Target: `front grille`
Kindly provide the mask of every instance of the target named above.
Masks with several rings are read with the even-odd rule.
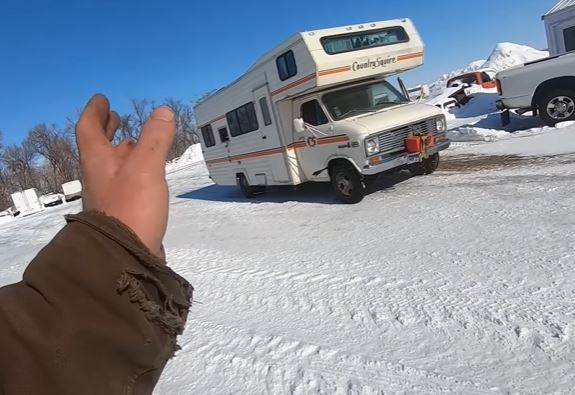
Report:
[[[413,124],[404,126],[381,133],[378,137],[379,141],[380,152],[382,154],[405,150],[405,144],[404,140],[410,135],[415,134],[424,134],[433,133],[434,137],[438,135],[438,131],[436,129],[436,118],[430,118]]]

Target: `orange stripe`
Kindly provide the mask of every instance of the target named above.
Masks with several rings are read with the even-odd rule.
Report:
[[[398,57],[397,60],[400,61],[408,60],[417,58],[425,56],[423,52],[419,52],[421,53],[416,53],[404,55]]]
[[[283,87],[273,92],[272,91],[272,96],[274,96],[281,93],[307,82],[315,78],[316,76],[315,74],[311,74],[301,79]]]
[[[218,158],[220,159],[207,160],[206,162],[208,165],[221,163],[228,162],[229,160],[229,158]]]
[[[324,76],[338,73],[342,72],[346,72],[351,70],[351,66],[343,66],[345,67],[341,67],[329,69],[321,71],[318,72],[318,76]]]
[[[336,137],[331,137],[320,139],[318,140],[318,144],[322,145],[325,144],[332,144],[342,142],[347,142],[350,140],[348,136],[334,136]]]
[[[231,158],[232,161],[235,161],[247,159],[251,159],[259,157],[268,156],[283,153],[283,149],[281,148],[277,148],[275,149],[267,150],[265,151],[261,151],[250,153],[239,155],[232,157]]]
[[[307,146],[308,145],[304,142],[299,142],[295,143],[288,145],[287,149],[290,150],[301,148],[303,148]]]
[[[262,157],[275,155],[284,153],[284,148],[279,147],[267,150],[259,151],[238,155],[231,157],[208,160],[205,162],[209,165],[228,162],[243,160],[253,159]],[[343,142],[347,142],[351,139],[347,136],[343,135],[342,136],[338,136],[322,138],[317,141],[319,145],[332,144]],[[306,148],[307,144],[304,142],[297,142],[291,144],[287,146],[287,150],[296,150],[302,148]]]

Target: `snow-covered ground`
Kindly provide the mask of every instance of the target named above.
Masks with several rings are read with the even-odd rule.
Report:
[[[575,380],[575,163],[575,125],[568,123],[545,129],[535,117],[514,117],[511,129],[502,130],[494,106],[495,92],[482,92],[450,117],[450,137],[458,140],[445,154],[441,169],[432,176],[411,178],[401,175],[381,178],[379,187],[357,205],[338,205],[328,185],[306,185],[299,190],[277,189],[253,200],[245,200],[236,188],[212,185],[197,146],[167,167],[171,196],[170,224],[165,242],[170,265],[195,285],[195,301],[176,357],[168,364],[155,393],[160,394],[438,394],[509,394],[572,393]],[[0,286],[19,280],[27,263],[64,223],[62,214],[81,210],[79,201],[0,225]]]
[[[155,393],[161,394],[298,394],[321,393],[361,394],[398,393],[569,393],[575,380],[575,315],[575,211],[575,133],[575,125],[531,136],[479,144],[457,144],[439,172],[431,176],[408,179],[396,184],[394,178],[382,179],[380,188],[356,206],[337,205],[329,186],[311,185],[297,191],[278,189],[252,201],[245,200],[235,188],[213,186],[204,165],[194,155],[170,169],[171,219],[166,244],[170,265],[195,285],[195,300],[185,334],[179,339],[182,349],[168,365]],[[77,202],[0,226],[0,286],[18,280],[28,262],[63,224],[62,214],[80,210]],[[507,156],[480,156],[489,166],[473,164],[478,154]],[[522,161],[508,159],[523,154]]]

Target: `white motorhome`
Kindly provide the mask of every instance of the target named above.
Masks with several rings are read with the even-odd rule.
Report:
[[[246,196],[250,197],[273,185],[296,185],[306,182],[332,182],[337,196],[346,203],[356,203],[364,197],[364,184],[380,173],[409,165],[419,172],[429,174],[435,170],[439,162],[438,152],[450,146],[445,134],[446,122],[440,110],[433,106],[409,102],[405,86],[398,90],[385,78],[423,65],[424,45],[411,20],[402,19],[299,33],[289,39],[262,57],[239,79],[202,100],[195,108],[204,156],[212,180],[219,185],[238,185]]]

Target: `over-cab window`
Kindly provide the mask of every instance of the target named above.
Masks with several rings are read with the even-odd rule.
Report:
[[[201,128],[201,130],[202,136],[206,147],[210,147],[215,145],[216,144],[211,125],[206,125]]]
[[[301,109],[301,116],[306,123],[316,126],[328,123],[328,119],[323,110],[321,106],[317,100],[312,100],[302,104]]]
[[[321,38],[322,45],[327,54],[331,55],[369,48],[395,44],[399,43],[408,42],[409,38],[404,28],[399,26],[380,29],[362,32],[358,32],[334,36],[330,36]]]
[[[297,67],[294,54],[292,50],[290,50],[279,56],[276,60],[276,63],[280,80],[284,81],[296,75],[297,73]]]
[[[254,103],[250,102],[238,108],[227,113],[226,116],[231,135],[236,137],[259,129]]]

